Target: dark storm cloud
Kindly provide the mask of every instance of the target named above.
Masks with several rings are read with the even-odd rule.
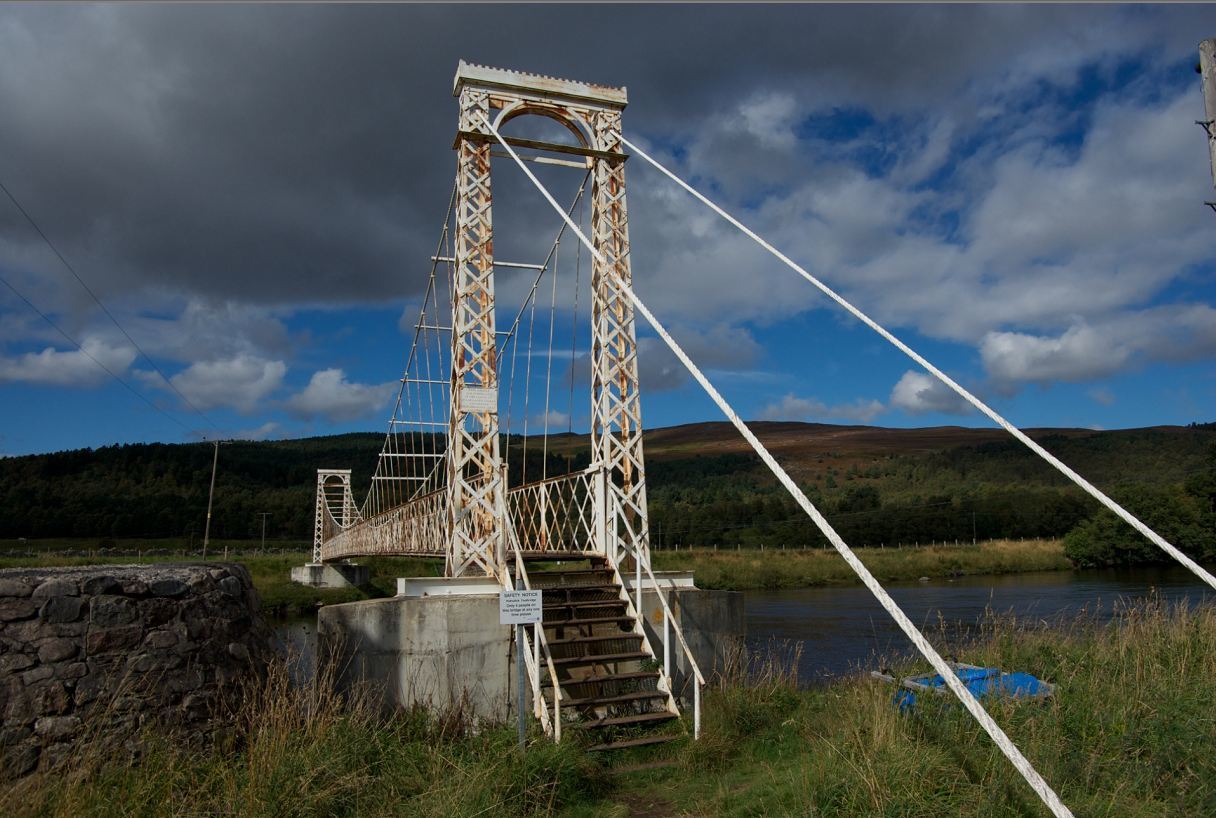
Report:
[[[416,5],[386,6],[6,6],[0,16],[0,175],[72,257],[87,260],[91,281],[104,297],[177,296],[286,305],[402,298],[418,291],[452,184],[455,104],[449,93],[457,59],[632,87],[628,127],[651,138],[681,140],[730,103],[754,93],[781,91],[821,105],[862,104],[889,111],[979,103],[965,91],[1050,66],[1054,71],[1153,41],[1186,51],[1195,45],[1163,32],[1154,14],[1134,8],[959,7]],[[0,229],[11,260],[31,254],[29,228],[6,206],[0,208]],[[525,224],[545,206],[531,198],[512,216]],[[1112,24],[1129,16],[1144,17],[1138,26]]]

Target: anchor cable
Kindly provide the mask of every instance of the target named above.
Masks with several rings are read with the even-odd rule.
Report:
[[[977,409],[1004,429],[1177,561],[1186,567],[1215,590],[1216,578],[1108,496],[975,396],[882,326],[709,199],[693,188],[622,135],[622,142],[637,154],[808,281],[818,289],[900,350]]]

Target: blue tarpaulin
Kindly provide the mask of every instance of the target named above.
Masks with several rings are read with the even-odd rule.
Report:
[[[997,668],[987,668],[968,666],[959,666],[954,669],[960,680],[978,699],[988,695],[997,695],[1021,698],[1041,698],[1053,695],[1054,686],[1027,673],[1021,672],[1006,673]],[[947,689],[943,678],[937,673],[905,679],[905,686],[911,685],[942,691]],[[902,712],[914,706],[916,701],[916,693],[911,689],[902,689],[895,694],[894,701]]]

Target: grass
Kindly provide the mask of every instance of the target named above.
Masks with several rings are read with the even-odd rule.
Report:
[[[945,698],[922,700],[909,716],[892,707],[892,686],[859,677],[823,688],[799,689],[790,656],[716,681],[704,698],[704,737],[621,758],[621,762],[666,755],[674,766],[616,776],[569,740],[557,747],[540,737],[521,755],[509,728],[469,734],[456,719],[405,713],[383,721],[358,697],[343,703],[323,679],[309,689],[291,689],[281,668],[243,701],[228,736],[206,751],[152,738],[141,764],[105,766],[100,748],[63,775],[31,777],[0,797],[0,806],[15,814],[48,816],[210,814],[277,815],[563,816],[567,818],[623,818],[632,814],[704,816],[1040,816],[1046,813],[1032,792],[960,706]],[[1149,602],[1121,610],[1108,625],[1096,616],[1047,628],[994,617],[970,643],[952,646],[965,660],[1027,671],[1059,684],[1057,697],[1045,703],[988,700],[989,711],[1078,816],[1216,815],[1216,714],[1211,705],[1211,680],[1216,677],[1216,606],[1170,607]]]
[[[834,550],[723,550],[692,549],[687,551],[655,551],[652,558],[654,570],[693,570],[698,586],[707,589],[743,590],[748,589],[786,589],[857,583],[857,577]],[[923,576],[940,577],[1072,569],[1072,564],[1064,555],[1062,540],[1035,540],[1021,541],[999,540],[976,545],[913,547],[895,549],[859,548],[854,550],[862,561],[880,581],[914,580]]]
[[[599,793],[605,778],[598,765],[569,743],[560,746],[541,740],[525,755],[518,750],[513,729],[498,728],[472,735],[458,714],[436,719],[416,710],[382,720],[368,695],[338,696],[328,675],[303,688],[292,687],[286,663],[275,664],[264,683],[252,684],[214,741],[185,743],[165,735],[146,734],[140,762],[107,762],[110,750],[96,741],[65,772],[28,777],[0,795],[0,808],[11,814],[37,816],[163,816],[167,815],[312,816],[442,816],[465,815],[519,816],[552,815],[569,802]]]
[[[674,754],[675,767],[623,780],[610,797],[571,813],[584,817],[618,815],[621,805],[658,794],[674,808],[665,814],[732,816],[1039,816],[1047,813],[1026,784],[975,723],[951,698],[924,700],[906,717],[891,706],[892,687],[866,679],[845,680],[823,689],[799,690],[787,673],[757,683],[732,680],[705,696],[705,739]],[[992,619],[978,640],[957,649],[970,662],[1028,671],[1059,684],[1057,696],[1045,704],[988,699],[987,709],[1078,816],[1192,816],[1216,814],[1216,716],[1211,705],[1211,681],[1216,673],[1216,608],[1168,607],[1150,603],[1123,610],[1109,627],[1092,618],[1049,629]]]

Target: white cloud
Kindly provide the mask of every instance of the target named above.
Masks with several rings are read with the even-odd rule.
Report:
[[[10,358],[0,357],[0,381],[19,382],[63,386],[96,386],[107,380],[109,376],[98,363],[120,377],[135,359],[136,355],[135,349],[127,345],[112,345],[98,338],[87,338],[82,342],[80,350],[61,351],[48,347],[39,352],[26,354]]]
[[[290,335],[285,325],[272,311],[256,305],[231,301],[218,302],[193,298],[186,302],[174,318],[135,316],[125,320],[142,347],[157,356],[185,362],[195,361],[203,354],[212,359],[229,358],[243,354],[262,358],[281,357],[289,353],[292,346]]]
[[[1185,361],[1216,354],[1216,311],[1206,304],[1184,306],[1167,306],[1112,316],[1095,325],[1079,321],[1058,336],[1010,332],[993,332],[985,336],[979,347],[986,371],[995,382],[1008,385],[1030,382],[1083,381],[1100,378],[1152,361]]]
[[[1115,403],[1116,398],[1112,391],[1104,387],[1095,387],[1086,393],[1096,402],[1104,406],[1110,406]]]
[[[567,431],[570,418],[570,414],[552,409],[529,419],[529,434],[541,433],[547,428],[551,434]]]
[[[201,410],[223,407],[230,407],[247,414],[259,409],[266,398],[281,386],[287,367],[283,361],[262,359],[246,354],[240,354],[223,360],[197,362],[169,379],[175,388]],[[158,384],[159,377],[146,373],[140,373],[147,383]]]
[[[279,434],[281,428],[280,424],[274,421],[268,421],[254,428],[236,431],[232,436],[234,439],[258,441],[265,440],[275,437]]]
[[[815,398],[802,398],[788,393],[779,401],[762,408],[760,415],[761,420],[793,420],[816,421],[827,419],[842,419],[868,423],[887,409],[880,401],[859,398],[848,404],[829,405]]]
[[[389,382],[378,384],[361,384],[348,382],[344,371],[338,367],[315,372],[305,389],[289,398],[285,403],[286,409],[295,416],[306,419],[321,417],[332,422],[352,421],[370,416],[378,409],[384,409],[397,383]]]
[[[982,360],[989,375],[998,382],[1048,382],[1057,380],[1072,381],[1092,379],[1117,372],[1128,360],[1130,353],[1126,346],[1109,344],[1103,334],[1084,324],[1078,324],[1057,337],[1041,336],[1010,332],[993,332],[984,337],[980,347]]]
[[[969,405],[948,387],[931,375],[907,370],[893,388],[890,397],[890,405],[913,415],[933,413],[955,414],[959,415],[966,414],[971,411]]]

